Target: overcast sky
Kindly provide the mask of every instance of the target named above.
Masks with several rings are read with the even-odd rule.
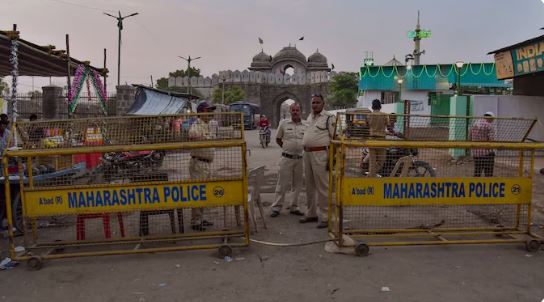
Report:
[[[544,34],[539,28],[544,27],[544,4],[539,0],[301,0],[97,0],[90,1],[71,0],[2,0],[0,15],[0,29],[9,30],[16,23],[23,39],[40,44],[54,44],[59,49],[65,49],[65,34],[70,34],[70,55],[81,60],[90,60],[93,65],[101,67],[103,63],[103,48],[108,50],[109,87],[113,87],[117,80],[117,28],[115,19],[105,16],[103,12],[114,14],[120,9],[123,16],[135,12],[140,14],[124,21],[122,52],[121,82],[149,84],[151,74],[155,80],[177,69],[186,68],[186,63],[176,56],[203,56],[192,64],[208,76],[220,70],[242,70],[248,67],[253,56],[261,50],[257,37],[264,39],[264,51],[272,55],[291,42],[308,57],[317,49],[335,65],[337,71],[358,71],[366,51],[373,51],[376,64],[383,64],[395,55],[400,60],[413,49],[413,42],[407,38],[407,32],[415,27],[418,8],[421,12],[421,28],[432,30],[432,37],[422,41],[422,48],[426,50],[421,63],[449,63],[461,60],[468,62],[493,61],[492,56],[486,55],[489,51]],[[31,78],[21,78],[19,91],[31,90]],[[64,85],[66,80],[53,79],[53,83]],[[36,86],[44,80],[35,79]],[[300,36],[305,36],[304,41],[297,41]]]

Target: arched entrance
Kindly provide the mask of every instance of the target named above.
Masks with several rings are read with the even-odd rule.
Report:
[[[288,118],[290,117],[289,108],[290,105],[295,102],[300,102],[301,98],[290,92],[284,92],[274,98],[273,105],[274,103],[274,113],[272,119],[274,127],[277,127],[281,119]]]
[[[285,119],[290,119],[290,108],[291,104],[295,103],[295,100],[291,99],[287,99],[280,104],[280,120]]]

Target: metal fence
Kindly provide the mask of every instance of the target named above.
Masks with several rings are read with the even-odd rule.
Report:
[[[11,177],[5,188],[8,199],[8,221],[10,225],[10,250],[14,259],[27,260],[32,268],[40,268],[44,259],[84,256],[217,248],[221,256],[230,255],[232,246],[246,246],[249,242],[249,232],[247,202],[247,165],[241,113],[211,113],[154,117],[95,118],[15,123],[14,129],[21,137],[19,149],[7,151],[4,160],[4,174],[16,167],[18,177]],[[20,243],[29,252],[18,256],[14,251],[15,239],[11,231],[11,225],[25,233]]]
[[[531,229],[532,181],[535,150],[544,148],[544,144],[521,143],[534,121],[523,119],[494,119],[500,128],[504,124],[508,124],[508,130],[498,134],[499,142],[469,141],[460,137],[449,140],[420,141],[416,139],[404,139],[394,136],[378,138],[370,136],[373,118],[368,119],[371,124],[355,123],[363,118],[349,115],[339,115],[336,138],[333,142],[330,154],[336,161],[334,172],[330,177],[331,185],[329,216],[329,231],[341,247],[354,246],[356,254],[367,255],[370,246],[459,244],[479,243],[483,244],[525,242],[528,250],[537,251],[542,239],[534,234]],[[466,126],[457,120],[480,121],[481,117],[450,117],[448,131],[454,132]],[[452,157],[461,153],[467,158],[463,161],[453,161]],[[407,116],[404,118],[416,121],[433,118]],[[423,134],[435,132],[431,127],[426,132],[421,129]],[[362,240],[358,245],[353,239]]]
[[[16,100],[17,108],[15,109],[20,119],[28,119],[33,114],[37,115],[38,119],[42,119],[44,115],[43,97],[41,93],[36,93],[32,94],[29,93],[25,94],[18,94]],[[90,94],[81,95],[78,101],[78,104],[75,110],[72,114],[71,118],[102,117],[106,115],[100,103],[97,95],[94,92]],[[58,114],[60,119],[65,119],[69,117],[68,102],[67,96],[64,95],[58,98],[59,102],[57,105]],[[106,104],[106,110],[109,115],[115,112],[116,94],[110,94],[108,97],[108,101]],[[12,106],[8,106],[8,116],[13,114]],[[5,97],[4,99],[7,103],[11,102],[10,97]]]

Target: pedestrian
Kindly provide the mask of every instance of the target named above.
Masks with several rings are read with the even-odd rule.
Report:
[[[28,139],[30,143],[34,146],[38,146],[43,138],[45,137],[44,133],[44,129],[42,127],[34,125],[32,125],[28,128],[30,128],[28,132]],[[39,119],[38,118],[36,114],[32,114],[28,117],[30,122],[36,121]]]
[[[0,122],[5,123],[7,123],[9,127],[9,119],[9,118],[7,114],[3,113],[1,113],[0,116]]]
[[[387,126],[389,125],[389,121],[388,114],[381,112],[381,101],[378,99],[374,99],[372,102],[372,107],[373,113],[369,115],[368,119],[370,136],[371,139],[385,139]],[[385,161],[386,154],[386,150],[382,148],[369,148],[369,177],[376,177],[381,170]]]
[[[209,180],[211,177],[211,165],[214,159],[215,150],[212,148],[199,148],[195,149],[191,149],[190,155],[189,170],[190,176],[193,181]],[[199,141],[212,139],[212,134],[209,125],[209,121],[214,117],[210,114],[199,115],[195,121],[189,128],[188,135],[190,140]],[[191,229],[199,231],[205,231],[207,226],[213,226],[212,222],[203,219],[203,209],[199,207],[191,209]],[[212,112],[217,108],[206,101],[201,101],[197,107],[197,113],[205,113]]]
[[[8,147],[8,143],[10,134],[10,130],[8,128],[9,122],[5,120],[0,120],[0,155],[3,154],[4,150]]]
[[[306,122],[301,120],[301,109],[299,103],[293,103],[290,107],[291,118],[282,120],[278,127],[276,138],[276,142],[282,149],[282,157],[281,157],[277,183],[275,193],[275,200],[271,207],[271,217],[277,217],[282,209],[287,191],[292,187],[294,193],[293,198],[290,204],[290,214],[301,216],[305,215],[299,210],[298,203],[298,198],[302,188],[303,178],[303,164],[302,159],[303,149],[302,140],[307,127]]]
[[[323,96],[319,94],[314,94],[311,98],[311,107],[312,111],[307,119],[308,127],[303,137],[303,145],[304,149],[303,160],[306,188],[306,193],[308,209],[304,217],[300,219],[299,223],[318,222],[317,228],[326,228],[328,224],[328,214],[327,210],[329,185],[328,152],[330,141],[334,133],[334,129],[335,119],[333,115],[323,110],[325,103]],[[319,214],[317,211],[319,207]]]
[[[495,131],[492,125],[495,116],[493,112],[489,111],[484,114],[484,118],[478,119],[471,128],[469,132],[469,137],[470,141],[485,142],[495,141]],[[495,154],[494,149],[489,149],[477,148],[472,150],[472,154],[474,162],[474,177],[480,177],[482,172],[483,172],[486,177],[492,177],[493,175]]]

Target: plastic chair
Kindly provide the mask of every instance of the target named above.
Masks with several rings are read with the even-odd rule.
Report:
[[[76,229],[76,234],[77,240],[85,240],[85,220],[89,219],[93,219],[102,218],[103,222],[104,234],[105,239],[111,239],[111,233],[110,214],[102,213],[104,214],[81,214],[77,216]],[[125,237],[125,232],[124,227],[123,218],[121,213],[117,213],[117,219],[118,219],[121,237]]]

